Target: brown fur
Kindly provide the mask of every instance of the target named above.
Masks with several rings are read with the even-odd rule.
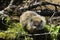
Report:
[[[46,23],[45,18],[45,17],[38,15],[36,12],[32,11],[27,11],[23,13],[20,17],[20,24],[21,22],[23,26],[28,25],[26,26],[27,30],[32,31],[37,27],[35,26],[33,25],[40,25],[38,24],[42,21],[41,25],[42,24],[43,27]]]

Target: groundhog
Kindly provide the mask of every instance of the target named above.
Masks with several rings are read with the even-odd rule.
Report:
[[[22,24],[24,28],[31,32],[33,32],[35,30],[40,30],[44,28],[44,26],[46,23],[45,17],[42,16],[33,11],[27,11],[23,13],[20,17],[20,23]]]

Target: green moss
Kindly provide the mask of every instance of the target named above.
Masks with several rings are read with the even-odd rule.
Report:
[[[49,25],[45,25],[45,27],[51,34],[52,40],[57,40],[57,37],[59,32],[60,26],[56,26],[53,24],[52,23],[49,27]]]
[[[0,32],[0,38],[7,39],[15,39],[18,34],[19,36],[21,35],[17,33],[21,32],[20,33],[25,35],[26,34],[28,33],[26,32],[25,32],[21,24],[19,23],[14,23],[11,25],[9,25],[9,28],[7,30],[3,32],[4,31]]]

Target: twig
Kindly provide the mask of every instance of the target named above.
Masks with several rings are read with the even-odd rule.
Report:
[[[3,10],[5,10],[9,8],[10,8],[10,7],[14,1],[15,0],[11,0],[9,5]]]
[[[11,0],[9,5],[7,7],[0,11],[0,14],[4,14],[4,10],[8,9],[8,7],[9,9],[12,4],[14,0]]]
[[[11,0],[9,5],[5,8],[3,10],[0,11],[0,14],[2,14],[2,24],[6,25],[5,23],[3,23],[3,21],[5,17],[9,15],[4,14],[5,11],[4,10],[9,9],[10,7],[11,6],[14,0]],[[8,26],[8,25],[7,25]]]
[[[51,29],[50,29],[49,33],[51,33],[52,27],[51,28],[52,20],[52,19],[56,12],[54,12],[50,19],[50,25]]]

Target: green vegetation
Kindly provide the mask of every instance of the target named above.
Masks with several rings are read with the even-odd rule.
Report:
[[[19,40],[23,40],[23,38],[19,38],[21,37],[25,37],[24,38],[24,40],[32,40],[34,39],[28,36],[24,36],[29,33],[27,32],[23,29],[23,25],[19,23],[14,22],[12,23],[11,19],[8,17],[6,17],[5,22],[6,20],[6,25],[8,25],[8,29],[5,31],[0,31],[0,38],[2,38],[8,40],[15,40],[15,39]],[[45,25],[45,27],[49,32],[51,36],[52,40],[57,40],[57,37],[59,32],[60,26],[56,26],[53,24],[52,23],[49,27],[49,25]]]
[[[13,22],[15,23],[8,23],[11,22],[9,17],[6,17],[5,22],[6,20],[6,25],[9,26],[7,30],[5,31],[0,31],[0,38],[2,38],[8,40],[13,40],[14,39],[15,40],[17,37],[17,40],[18,40],[21,35],[26,35],[28,33],[24,31],[22,24],[18,23]],[[26,36],[25,39],[27,39]]]
[[[60,26],[56,26],[53,24],[50,25],[52,26],[47,25],[44,27],[50,31],[49,34],[50,32],[51,36],[52,40],[57,40],[57,37],[59,33]]]

